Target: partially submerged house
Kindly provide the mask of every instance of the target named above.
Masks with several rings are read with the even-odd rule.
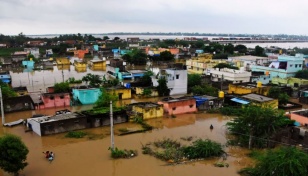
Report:
[[[197,111],[196,104],[196,100],[192,97],[183,97],[177,98],[167,97],[169,98],[165,98],[160,101],[158,101],[158,104],[162,104],[164,109],[164,112],[168,114],[168,115],[172,115],[188,113],[196,112]]]
[[[164,115],[164,111],[163,106],[164,105],[160,104],[149,102],[140,102],[136,103],[130,104],[127,106],[130,108],[128,108],[130,112],[127,113],[134,115],[141,116],[144,120],[149,119],[160,117],[161,117]]]
[[[4,112],[8,113],[9,112],[21,111],[28,110],[34,110],[34,103],[29,95],[23,95],[25,96],[12,97],[8,98],[3,102],[4,106]]]
[[[132,95],[131,97],[131,88],[122,86],[115,86],[117,87],[112,87],[106,88],[106,91],[111,94],[113,95],[117,95],[119,100],[126,99],[131,99]]]
[[[0,80],[4,83],[10,84],[11,82],[11,76],[9,72],[10,71],[3,71],[1,72],[0,73]]]
[[[278,99],[274,99],[269,97],[264,96],[252,93],[250,94],[245,95],[238,97],[232,97],[230,100],[234,102],[235,102],[236,105],[245,105],[249,104],[256,105],[264,107],[267,107],[278,108]]]
[[[45,94],[41,94],[40,98],[42,102],[43,103],[40,103],[39,109],[52,108],[61,107],[65,107],[70,106],[70,93],[43,93]]]
[[[82,105],[93,104],[98,100],[98,98],[101,94],[101,92],[99,88],[93,88],[86,86],[80,86],[72,89],[73,99],[74,104],[76,104],[81,103]]]
[[[223,103],[223,98],[220,98],[207,95],[202,95],[200,96],[193,96],[193,97],[196,101],[196,106],[198,110],[205,110],[218,108],[222,107]]]

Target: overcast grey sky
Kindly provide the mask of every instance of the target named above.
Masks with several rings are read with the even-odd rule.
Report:
[[[308,35],[308,0],[200,0],[104,0],[0,0],[0,33],[7,35],[16,35],[21,32],[27,35],[34,34],[101,33],[114,32],[188,32],[211,33],[278,34],[285,34]]]

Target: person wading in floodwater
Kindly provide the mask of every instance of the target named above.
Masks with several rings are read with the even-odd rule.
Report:
[[[212,124],[210,126],[211,131],[212,129],[213,131],[213,127],[214,128]]]

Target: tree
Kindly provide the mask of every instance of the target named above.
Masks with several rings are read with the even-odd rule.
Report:
[[[258,45],[255,47],[254,54],[256,56],[265,56],[264,52],[264,48],[263,48]]]
[[[100,75],[96,75],[89,73],[87,75],[83,76],[82,81],[85,81],[87,84],[89,81],[89,85],[93,87],[99,87],[102,82],[102,81],[99,76]]]
[[[242,169],[240,172],[241,175],[250,176],[294,176],[296,175],[301,176],[308,175],[308,154],[302,150],[295,147],[282,147],[268,151],[264,154],[259,155],[256,158],[257,162],[255,166]]]
[[[114,37],[115,42],[116,41],[120,39],[119,37]]]
[[[194,43],[196,49],[197,48],[203,48],[204,46],[204,42],[202,41],[198,41]]]
[[[113,106],[115,106],[115,102],[118,100],[118,96],[114,94],[107,92],[105,88],[100,88],[101,92],[101,93],[98,99],[95,103],[95,106],[93,107],[97,108],[108,107],[110,106],[110,101],[114,102],[113,103]]]
[[[234,52],[234,45],[230,43],[224,46],[224,53],[233,54]]]
[[[192,88],[193,87],[197,85],[201,85],[201,75],[199,74],[188,74],[188,85],[187,83],[188,88],[188,92],[190,93]]]
[[[147,97],[151,95],[152,94],[152,90],[149,88],[145,88],[142,93],[143,96]]]
[[[170,91],[167,86],[167,81],[165,77],[162,77],[158,79],[158,84],[159,84],[156,88],[158,92],[159,96],[168,96]]]
[[[239,44],[241,45],[236,45],[234,48],[234,50],[239,52],[240,53],[246,53],[247,51],[247,47],[244,45]]]
[[[164,51],[160,53],[160,60],[163,61],[173,61],[174,59],[174,55],[170,53],[172,52],[169,51]]]
[[[304,79],[308,79],[308,70],[300,70],[296,72],[295,77],[296,78]]]
[[[134,49],[131,53],[128,54],[131,56],[131,59],[126,61],[130,63],[130,64],[141,65],[145,65],[147,61],[147,57],[146,53],[145,53],[142,51],[138,49]],[[128,58],[127,56],[126,60]]]
[[[218,94],[218,89],[206,84],[202,85],[198,85],[194,86],[191,88],[191,93],[192,91],[193,95],[204,95],[217,96]]]
[[[67,82],[62,82],[60,83],[56,83],[54,86],[54,93],[60,93],[69,92],[70,90],[69,83]]]
[[[103,38],[104,42],[105,40],[109,40],[110,38],[108,36],[104,36]]]
[[[271,87],[269,90],[268,96],[275,99],[278,99],[280,105],[281,104],[285,104],[289,101],[289,97],[290,98],[286,92],[282,92],[280,88],[278,87]]]
[[[253,105],[249,105],[242,108],[238,109],[238,117],[235,117],[232,121],[227,123],[227,127],[230,132],[236,136],[236,139],[229,141],[234,142],[243,146],[248,146],[249,149],[253,147],[257,147],[262,148],[267,147],[269,143],[268,142],[271,136],[278,130],[294,123],[294,122],[286,117],[283,111],[278,110],[270,107],[264,107]]]
[[[12,89],[8,84],[4,83],[0,80],[0,84],[3,98],[3,100],[6,100],[10,97],[16,97],[17,95],[18,94],[14,91]]]
[[[0,168],[7,172],[17,175],[19,171],[24,169],[28,164],[26,161],[29,151],[25,144],[23,143],[19,137],[11,134],[7,134],[0,138]]]
[[[152,85],[152,80],[151,75],[152,77],[154,73],[152,71],[148,71],[140,78],[139,82],[140,82],[143,84],[141,85],[147,87]]]

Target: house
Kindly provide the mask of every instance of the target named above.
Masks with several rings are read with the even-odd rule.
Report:
[[[132,95],[131,97],[131,88],[126,87],[122,86],[117,86],[119,87],[114,87],[106,88],[106,91],[111,94],[116,95],[117,95],[119,100],[126,99],[131,99]]]
[[[4,83],[10,84],[11,82],[11,76],[9,72],[10,71],[1,71],[0,74],[0,80]]]
[[[256,83],[258,84],[252,83],[243,83],[233,84],[229,84],[228,94],[235,94],[240,95],[253,93],[261,95],[267,96],[270,89],[270,86],[263,86],[261,82]]]
[[[252,74],[250,80],[250,82],[257,83],[257,82],[261,82],[263,84],[268,84],[272,81],[271,80],[270,76],[268,72],[264,73],[265,72],[251,72]]]
[[[11,56],[12,58],[12,62],[14,63],[18,63],[16,64],[21,63],[25,58],[26,60],[27,55],[28,57],[28,52],[22,51],[15,51]]]
[[[101,94],[101,92],[99,88],[93,88],[86,86],[80,86],[72,89],[73,99],[73,104],[76,104],[81,103],[82,105],[93,104],[98,100],[98,98]]]
[[[50,108],[65,107],[70,106],[70,93],[45,93],[41,94],[41,95],[39,99],[42,101],[39,106],[38,108],[41,109]]]
[[[129,37],[128,39],[127,37],[127,42],[130,43],[134,43],[139,42],[140,38],[139,40],[139,37]]]
[[[278,108],[278,99],[274,99],[269,97],[264,96],[252,93],[250,94],[244,95],[240,97],[240,98],[245,100],[249,102],[251,104],[258,105],[263,107],[267,107]]]
[[[2,63],[1,68],[11,68],[12,66],[12,59],[10,58],[2,58],[1,56],[0,61]]]
[[[251,73],[243,70],[239,70],[224,68],[223,69],[215,68],[216,69],[211,69],[210,72],[211,76],[211,80],[214,82],[229,81],[233,83],[243,83],[248,82],[250,81]]]
[[[29,60],[23,60],[22,63],[23,67],[30,69],[32,68],[33,69],[34,68],[34,64],[35,62],[31,59]]]
[[[82,114],[86,116],[87,121],[86,126],[87,128],[91,128],[105,126],[109,126],[110,124],[110,109],[108,108],[104,108],[106,109],[93,109],[85,111],[81,111]],[[116,124],[128,122],[128,116],[125,109],[119,108],[114,107],[113,110],[113,124]]]
[[[94,59],[92,60],[91,60],[88,62],[90,69],[95,71],[97,70],[106,71],[106,60],[102,60]]]
[[[174,95],[187,94],[187,71],[186,66],[183,66],[183,64],[176,64],[171,67],[166,69],[161,69],[157,75],[155,76],[151,76],[152,82],[154,87],[158,86],[158,80],[163,77],[167,80],[167,86],[170,91],[170,94],[168,95]]]
[[[133,80],[137,80],[144,76],[144,74],[148,71],[144,70],[129,70],[128,73],[129,73],[133,76],[132,77]]]
[[[307,128],[308,124],[308,111],[307,109],[303,109],[301,110],[292,111],[287,115],[289,116],[291,120],[295,120],[297,122],[302,126],[306,126]]]
[[[28,128],[33,130],[33,132],[34,132],[40,136],[42,136],[60,133],[76,130],[85,129],[87,126],[87,120],[86,116],[80,113],[71,113],[73,112],[62,110],[64,111],[57,111],[56,115],[52,116],[44,116],[32,118],[27,119],[27,124]]]
[[[277,58],[267,57],[262,57],[256,56],[246,55],[244,56],[228,57],[228,61],[232,63],[239,68],[244,67],[244,70],[248,71],[252,71],[251,70],[252,65],[267,66],[272,62],[275,61],[277,61]]]
[[[269,74],[271,79],[275,77],[283,78],[294,77],[296,72],[303,69],[304,60],[303,55],[299,54],[296,54],[296,56],[278,56],[278,61],[273,61],[268,67],[264,66],[260,66],[254,65],[251,67],[252,71],[261,71],[265,73]]]
[[[28,53],[33,55],[35,58],[39,58],[40,57],[39,48],[35,47],[31,48],[24,48],[24,51]]]
[[[4,107],[4,112],[8,113],[9,112],[19,111],[30,110],[34,110],[34,104],[30,96],[29,95],[25,95],[23,96],[11,97],[3,101]]]
[[[43,46],[47,44],[48,43],[41,40],[35,40],[33,41],[28,41],[26,44],[31,47]]]
[[[221,98],[205,95],[201,95],[203,96],[193,96],[193,97],[196,101],[196,105],[197,109],[202,111],[203,110],[213,109],[222,107],[223,103],[223,98]]]
[[[219,63],[226,63],[226,60],[224,59],[212,59],[212,54],[204,53],[206,54],[200,54],[196,57],[194,57],[190,59],[186,60],[186,65],[189,73],[204,74],[210,75],[210,70]]]
[[[89,50],[87,49],[85,50],[74,50],[73,53],[74,51],[74,56],[80,58],[84,58],[85,54],[89,53]]]
[[[292,77],[284,78],[274,77],[273,79],[272,77],[271,83],[276,85],[287,86],[294,88],[298,88],[302,86],[307,86],[308,84],[308,80],[306,79],[296,78]]]
[[[57,65],[61,65],[59,66],[64,65],[70,65],[70,60],[67,58],[56,58],[56,61]]]
[[[81,60],[75,60],[74,62],[75,70],[78,72],[86,72],[87,70],[87,63]]]
[[[163,106],[162,104],[153,103],[149,102],[140,102],[136,103],[130,104],[128,106],[130,110],[133,114],[137,114],[141,115],[141,116],[144,120],[149,119],[160,117],[162,117],[164,115],[164,111]]]
[[[188,113],[196,112],[197,111],[196,104],[196,100],[192,97],[183,97],[177,98],[167,97],[169,98],[165,98],[160,101],[156,102],[159,104],[162,104],[163,106],[164,112],[168,114],[168,115],[172,115]]]
[[[110,59],[112,60],[108,60],[106,63],[107,67],[106,68],[107,75],[108,74],[113,77],[115,78],[119,78],[119,73],[121,72],[126,73],[125,68],[126,62],[122,61],[124,60],[118,59]],[[128,74],[125,75],[128,76],[129,76],[129,72]],[[131,74],[130,77],[131,79]]]

